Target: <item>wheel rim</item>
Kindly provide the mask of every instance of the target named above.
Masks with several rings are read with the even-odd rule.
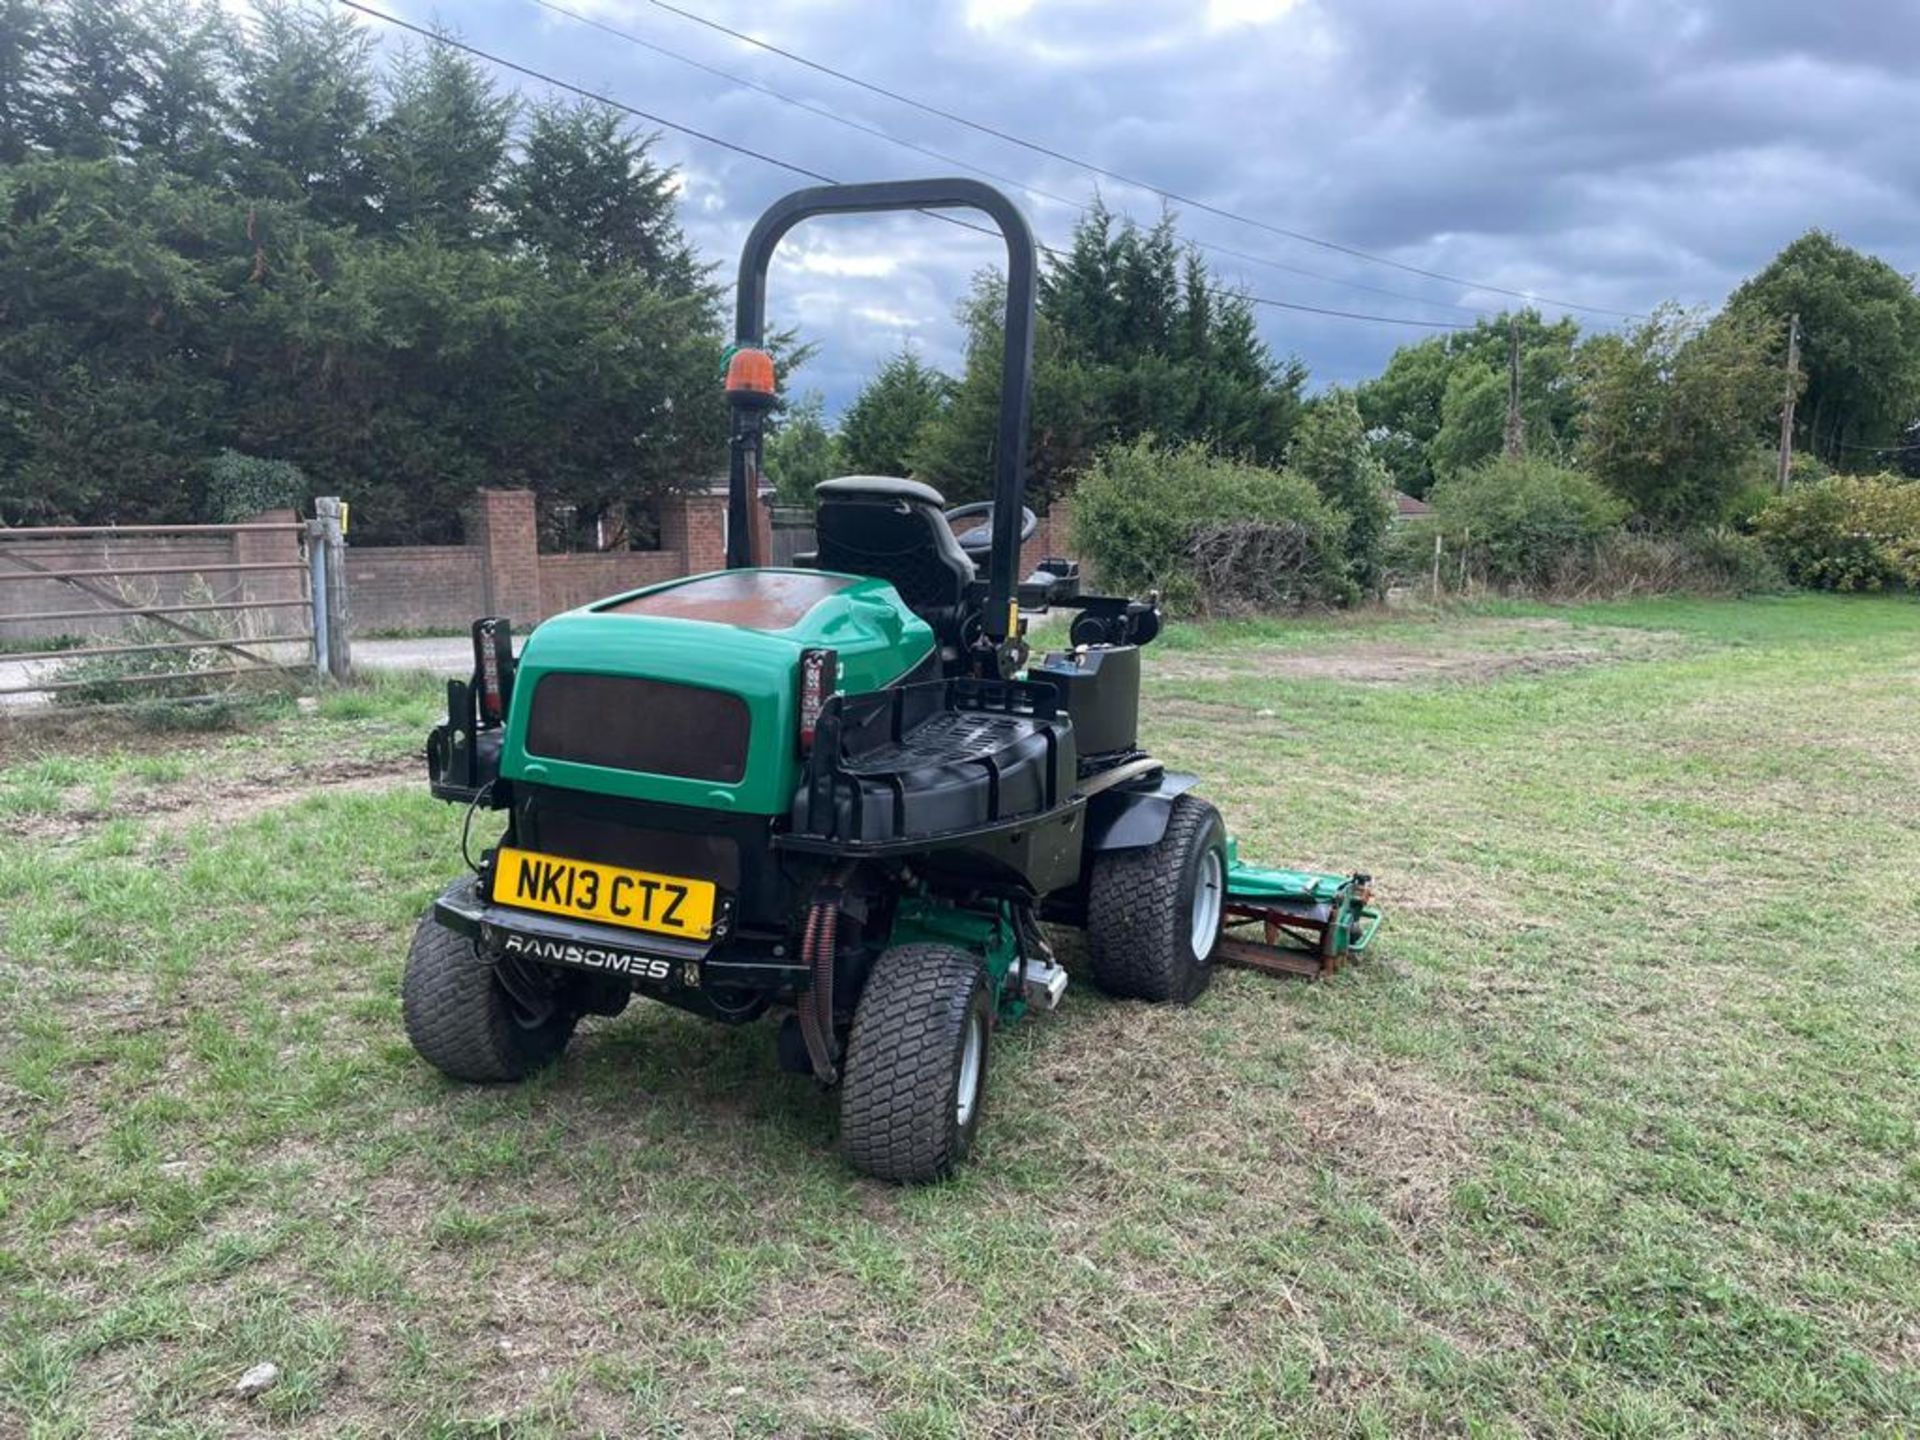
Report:
[[[963,1128],[969,1123],[977,1107],[981,1085],[985,1044],[985,1021],[978,1013],[970,1013],[968,1020],[956,1089],[956,1107],[957,1123]]]
[[[1218,850],[1209,848],[1205,853],[1199,869],[1192,907],[1191,949],[1196,959],[1203,961],[1208,958],[1219,927],[1223,900],[1223,866]]]

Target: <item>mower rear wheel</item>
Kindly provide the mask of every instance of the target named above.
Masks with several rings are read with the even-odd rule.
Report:
[[[982,960],[964,949],[936,944],[909,944],[886,950],[874,964],[857,1007],[845,1059],[840,1108],[843,1146],[852,1164],[867,1175],[902,1183],[928,1182],[949,1176],[968,1156],[982,1115],[993,1014],[991,990]]]
[[[1204,991],[1211,979],[1225,899],[1226,835],[1222,819],[1210,803],[1191,793],[1175,797],[1166,831],[1155,845],[1096,855],[1090,880],[1086,929],[1091,970],[1097,985],[1113,995],[1156,1002],[1190,1002]]]
[[[504,988],[493,965],[480,958],[472,941],[440,924],[429,910],[416,927],[403,980],[403,1016],[408,1037],[418,1054],[451,1078],[478,1083],[514,1082],[555,1059],[566,1045],[579,1019],[578,1011],[557,994],[544,1014],[531,1014]]]

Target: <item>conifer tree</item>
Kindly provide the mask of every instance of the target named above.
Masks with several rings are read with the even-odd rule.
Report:
[[[911,472],[913,455],[922,431],[940,415],[947,403],[951,385],[945,376],[921,361],[911,350],[903,348],[865,385],[843,417],[840,429],[841,454],[851,473],[905,477]]]
[[[577,265],[593,272],[634,265],[663,287],[685,294],[705,286],[705,271],[681,230],[677,218],[675,176],[650,160],[651,138],[633,133],[616,111],[593,102],[538,107],[533,111],[521,151],[503,186],[503,205],[510,234],[521,245],[552,263]]]
[[[346,12],[318,7],[303,0],[258,0],[252,24],[233,38],[234,124],[241,141],[235,163],[241,192],[260,199],[305,199],[315,216],[332,224],[364,224],[371,187],[368,157],[374,111],[374,78],[369,39]]]

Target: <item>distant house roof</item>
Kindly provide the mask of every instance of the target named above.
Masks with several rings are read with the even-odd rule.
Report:
[[[1397,517],[1402,519],[1429,516],[1433,514],[1433,508],[1424,501],[1399,491],[1395,490],[1392,495],[1396,510]]]

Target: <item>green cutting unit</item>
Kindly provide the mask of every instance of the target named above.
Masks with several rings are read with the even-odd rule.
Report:
[[[505,816],[504,834],[434,901],[412,940],[402,995],[408,1036],[424,1059],[462,1081],[509,1082],[556,1058],[585,1014],[616,1014],[637,994],[725,1024],[775,1018],[782,1064],[838,1090],[843,1150],[858,1169],[892,1181],[936,1180],[966,1158],[981,1121],[991,1038],[998,1025],[1058,1002],[1068,982],[1045,925],[1082,928],[1092,982],[1112,994],[1148,1001],[1193,1001],[1221,962],[1318,975],[1365,946],[1377,922],[1366,880],[1244,867],[1215,807],[1139,745],[1141,654],[1162,626],[1157,600],[1082,594],[1076,565],[1051,558],[1022,578],[1019,554],[1036,525],[1023,500],[1036,271],[1035,244],[1024,217],[999,191],[967,179],[803,189],[773,205],[744,246],[728,379],[731,443],[726,569],[611,597],[541,623],[516,654],[506,618],[476,621],[472,677],[448,685],[448,717],[428,738],[429,782],[436,797]],[[817,551],[789,569],[757,564],[754,518],[764,422],[775,401],[774,366],[764,347],[766,273],[775,245],[796,223],[821,214],[974,208],[998,224],[1008,248],[1002,400],[991,503],[948,509],[936,490],[908,479],[846,476],[818,487]],[[1029,619],[1056,610],[1073,612],[1065,646],[1035,657],[1026,640]]]

